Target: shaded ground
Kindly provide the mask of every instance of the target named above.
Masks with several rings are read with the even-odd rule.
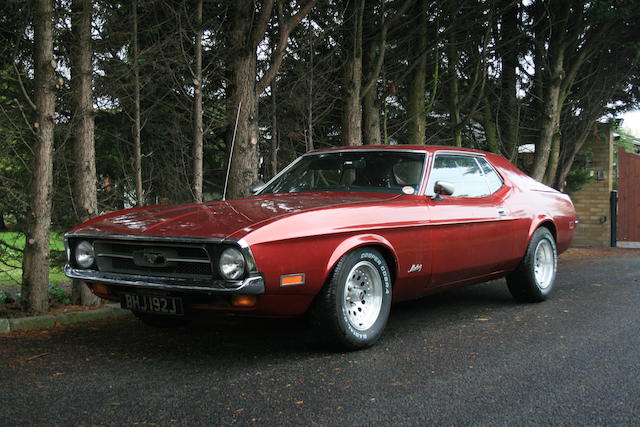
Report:
[[[19,303],[20,285],[14,284],[0,284],[0,291],[3,295],[4,304],[0,304],[0,318],[14,318],[35,316],[60,314],[65,312],[84,311],[102,307],[86,307],[70,305],[72,292],[71,288],[72,284],[72,280],[63,280],[49,289],[49,311],[45,313],[40,313],[32,311],[24,311]]]
[[[639,251],[586,258],[568,253],[560,262],[557,293],[546,303],[527,305],[513,303],[502,280],[462,289],[394,306],[388,328],[379,343],[371,349],[352,353],[331,353],[317,343],[300,321],[218,321],[194,324],[191,328],[165,331],[154,330],[129,317],[37,331],[16,332],[0,337],[0,425],[120,425],[124,424],[197,425],[257,424],[404,425],[431,424],[640,424],[640,367],[636,350],[640,347],[640,255]]]

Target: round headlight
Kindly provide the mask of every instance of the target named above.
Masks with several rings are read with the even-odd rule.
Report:
[[[75,260],[77,265],[82,268],[89,268],[93,265],[95,260],[95,256],[93,247],[91,243],[87,241],[82,241],[75,247]]]
[[[243,255],[237,248],[227,248],[220,254],[219,265],[220,272],[224,279],[233,280],[239,279],[244,275],[245,261]]]

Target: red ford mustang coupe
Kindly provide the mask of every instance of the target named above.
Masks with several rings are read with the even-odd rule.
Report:
[[[310,314],[321,331],[344,348],[355,349],[372,345],[383,332],[393,302],[411,299],[448,287],[475,283],[506,276],[509,290],[518,301],[544,301],[554,288],[557,254],[569,248],[576,226],[575,212],[569,197],[528,177],[501,156],[478,151],[435,146],[371,146],[320,150],[304,154],[247,199],[185,205],[145,207],[115,212],[88,220],[65,235],[68,261],[64,272],[70,277],[84,280],[97,296],[116,301],[148,323],[159,325],[178,323],[196,313],[205,311],[239,315],[280,317]]]

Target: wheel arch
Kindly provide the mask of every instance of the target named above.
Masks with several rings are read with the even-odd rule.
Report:
[[[329,279],[340,259],[345,255],[354,250],[367,247],[378,250],[384,258],[390,270],[393,285],[397,276],[398,266],[397,255],[390,242],[382,236],[371,234],[363,235],[353,236],[345,240],[339,245],[335,249],[325,267],[324,276],[324,284]]]
[[[554,238],[554,240],[557,244],[558,237],[556,225],[551,217],[545,216],[544,217],[538,218],[537,221],[533,221],[530,230],[529,229],[528,241],[530,241],[535,231],[542,227],[547,228],[551,233]]]

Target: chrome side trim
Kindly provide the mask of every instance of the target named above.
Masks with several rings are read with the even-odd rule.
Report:
[[[284,174],[296,164],[300,161],[301,161],[304,156],[304,155],[297,158],[288,165],[268,181],[264,184],[263,188],[258,192],[254,195],[259,195],[266,194],[262,192],[268,187],[268,186],[282,175]]]
[[[438,150],[434,151],[434,158],[436,154],[458,155],[470,156],[481,157],[486,157],[486,154],[482,152],[470,151],[460,150],[456,150],[440,149],[442,150]]]
[[[337,153],[348,152],[369,152],[373,151],[386,152],[393,152],[416,153],[422,153],[420,154],[428,153],[428,149],[415,149],[395,148],[396,147],[401,147],[397,145],[392,148],[382,148],[374,147],[366,148],[344,149],[328,149],[324,150],[320,149],[303,154],[302,157],[323,154]]]
[[[205,292],[209,293],[259,295],[265,293],[264,279],[261,275],[250,276],[243,280],[234,282],[230,281],[215,280],[207,281],[196,281],[189,279],[179,279],[168,277],[154,277],[114,273],[100,272],[93,270],[85,270],[73,268],[65,264],[64,272],[68,277],[81,280],[92,283],[101,283],[148,289],[156,289],[174,291]]]

